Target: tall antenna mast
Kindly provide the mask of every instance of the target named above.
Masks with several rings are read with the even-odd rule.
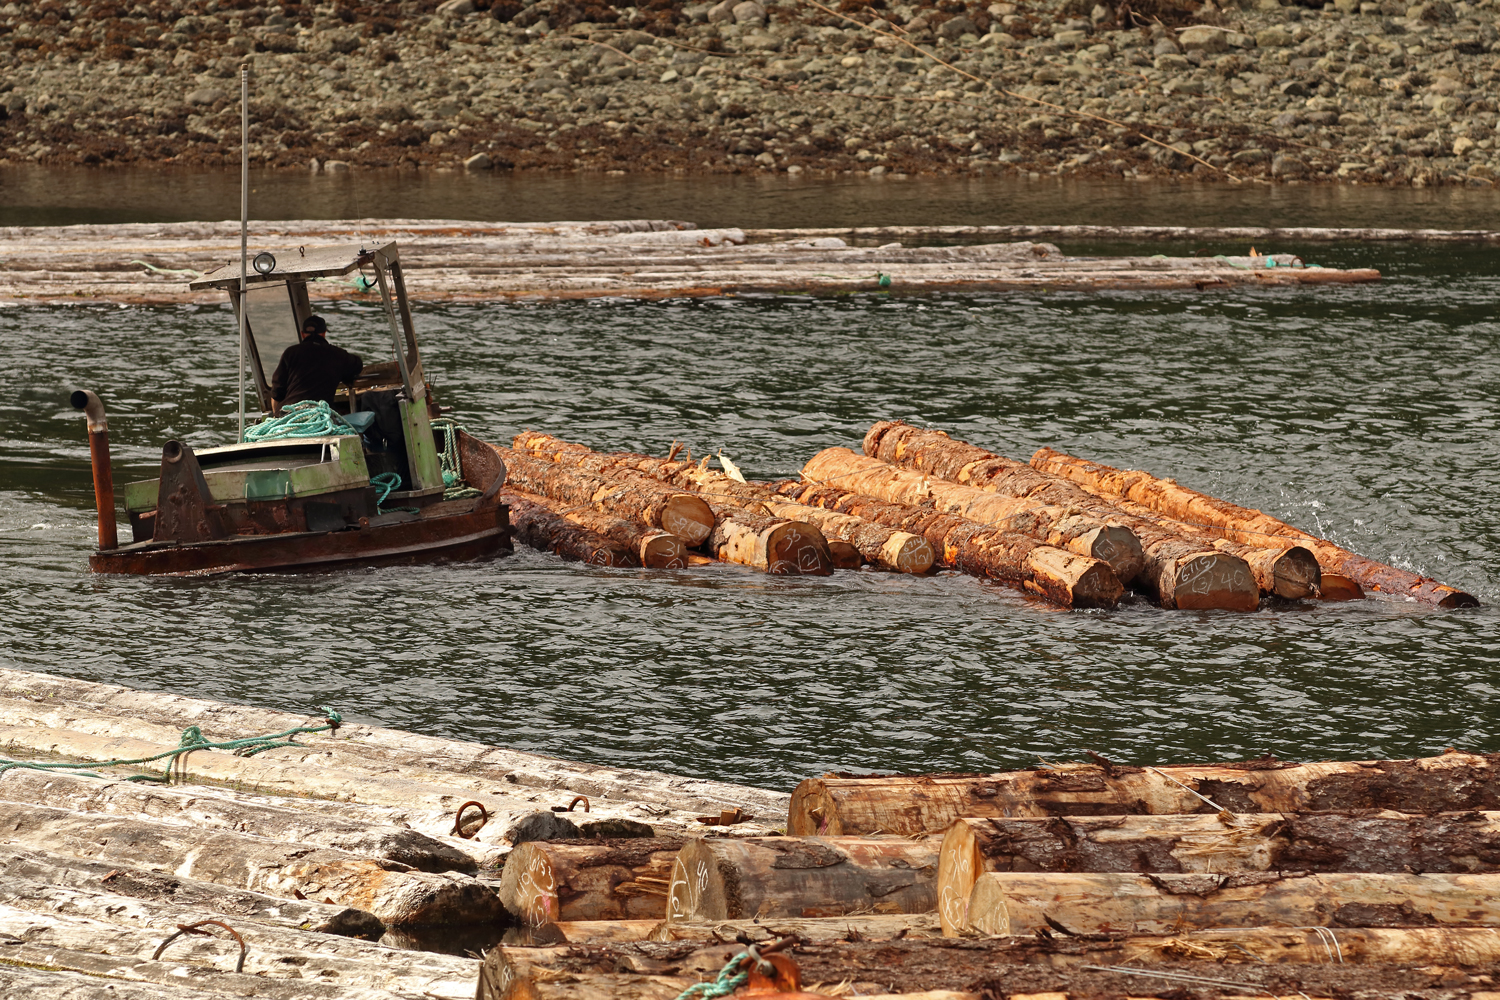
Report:
[[[242,66],[240,74],[242,106],[242,160],[240,228],[241,244],[238,314],[239,338],[238,393],[237,398],[238,420],[238,440],[243,442],[245,431],[245,354],[247,331],[247,301],[248,193],[248,66]]]

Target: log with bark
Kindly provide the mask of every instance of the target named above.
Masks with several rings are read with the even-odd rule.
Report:
[[[563,515],[567,520],[595,533],[625,546],[643,567],[659,569],[681,569],[687,566],[687,547],[683,539],[668,532],[645,526],[638,522],[610,516],[592,508],[567,510]]]
[[[826,540],[817,527],[808,522],[754,514],[725,504],[709,503],[715,517],[715,527],[704,546],[721,561],[746,565],[774,575],[799,575],[828,576],[833,572],[833,562]]]
[[[933,507],[888,502],[838,488],[797,481],[783,481],[772,485],[776,492],[807,506],[817,506],[925,537],[934,549],[939,565],[1000,582],[1066,607],[1114,607],[1124,589],[1108,563],[1039,542],[1031,537],[936,511]]]
[[[961,818],[950,827],[941,845],[937,887],[939,915],[945,932],[952,934],[966,927],[969,895],[979,876],[987,872],[1110,872],[1211,873],[1277,870],[1380,873],[1404,870],[1450,873],[1500,871],[1500,813],[1475,811],[1422,815],[1385,811],[1249,814],[1019,818]]]
[[[938,838],[768,838],[701,838],[687,842],[672,867],[667,913],[668,923],[779,917],[819,917],[866,913],[893,914],[926,912],[934,908]]]
[[[882,421],[871,426],[862,444],[866,455],[906,469],[1009,496],[1069,506],[1106,519],[1120,512],[1129,516],[1122,522],[1136,532],[1143,545],[1162,528],[1202,547],[1214,548],[1246,560],[1262,594],[1297,599],[1316,594],[1320,580],[1319,567],[1311,552],[1297,545],[1276,552],[1239,544],[1195,525],[1177,520],[1162,526],[1155,511],[1119,497],[1107,503],[1074,482],[952,438],[943,431],[917,428],[900,421]],[[1153,572],[1158,579],[1162,571],[1158,565]]]
[[[1500,926],[1500,874],[1402,874],[1275,872],[1201,874],[1070,873],[988,872],[975,881],[968,907],[968,929],[984,934],[1005,935],[1034,933],[1060,927],[1073,934],[1174,934],[1186,930],[1264,925],[1297,927]]]
[[[243,971],[265,981],[297,976],[311,982],[336,982],[348,988],[375,988],[418,994],[424,991],[472,995],[479,965],[472,959],[429,952],[402,950],[367,941],[324,935],[209,910],[187,908],[174,904],[152,904],[106,893],[88,893],[29,883],[30,895],[8,892],[9,899],[0,906],[0,937],[24,940],[28,945],[93,954],[149,956],[179,925],[218,919],[238,932],[248,947]],[[177,967],[233,970],[240,949],[221,928],[208,938],[186,934],[171,944],[164,957]],[[8,960],[15,957],[8,949],[3,954]]]
[[[566,560],[608,567],[632,567],[641,565],[639,558],[630,545],[615,540],[564,516],[556,506],[545,497],[506,488],[500,491],[501,500],[508,505],[510,521],[516,537],[535,549],[556,554]]]
[[[892,914],[808,918],[790,917],[688,923],[677,921],[661,921],[651,932],[648,939],[659,941],[716,941],[737,940],[742,934],[755,941],[769,941],[794,936],[803,941],[860,940],[878,941],[940,937],[942,929],[936,913]]]
[[[864,441],[865,453],[887,463],[953,482],[958,486],[929,486],[940,507],[952,508],[967,501],[975,512],[987,510],[1002,514],[1007,507],[977,499],[986,492],[1004,498],[1007,506],[1046,504],[1129,529],[1140,547],[1140,582],[1163,607],[1219,607],[1250,611],[1252,603],[1247,582],[1251,569],[1232,545],[1226,550],[1148,518],[1142,518],[1106,502],[1068,481],[949,437],[941,431],[926,431],[896,421],[873,424]],[[907,477],[900,482],[908,489],[920,489],[924,481]]]
[[[1299,544],[1313,552],[1324,572],[1351,579],[1363,589],[1448,608],[1479,606],[1476,597],[1431,579],[1359,555],[1256,510],[1245,508],[1139,471],[1118,469],[1044,448],[1035,452],[1030,463],[1038,469],[1069,479],[1104,497],[1123,497],[1172,518],[1212,526],[1229,539],[1247,545],[1276,548]]]
[[[1142,547],[1134,532],[1120,524],[1081,514],[1060,505],[1001,495],[909,472],[843,448],[826,448],[803,465],[802,477],[810,482],[827,485],[897,503],[917,504],[932,503],[940,510],[981,523],[1000,526],[1042,542],[1108,563],[1123,583],[1134,578],[1142,571]]]
[[[695,816],[730,809],[765,816],[785,814],[787,793],[644,770],[567,761],[481,743],[446,739],[346,721],[336,733],[301,734],[297,746],[273,749],[249,758],[205,750],[182,757],[173,772],[177,780],[220,781],[236,787],[286,795],[277,805],[376,822],[404,822],[434,837],[451,833],[454,811],[467,799],[481,800],[494,818],[477,836],[487,842],[514,817],[553,805],[566,807],[578,795],[589,796],[599,818],[628,818],[701,831]],[[176,747],[185,726],[198,725],[212,740],[278,732],[310,723],[306,714],[193,698],[170,692],[149,692],[54,675],[0,668],[0,742],[82,760],[144,757]],[[480,844],[484,857],[493,856],[493,848]]]
[[[459,871],[474,874],[478,868],[477,858],[460,848],[409,828],[324,814],[191,789],[94,778],[60,772],[14,769],[0,775],[0,799],[92,813],[128,816],[145,821],[235,831],[282,841],[293,841],[335,848],[368,858],[389,860],[426,872]]]
[[[98,858],[276,895],[321,899],[371,912],[388,925],[456,923],[493,920],[504,914],[494,890],[466,874],[417,872],[395,862],[372,860],[338,850],[263,838],[226,830],[201,829],[4,801],[0,801],[0,826],[11,846],[66,852],[82,858]]]
[[[582,468],[546,460],[523,449],[517,450],[491,445],[506,463],[511,487],[566,504],[568,508],[593,508],[618,519],[638,522],[678,536],[689,546],[698,546],[706,540],[714,525],[713,513],[704,499],[693,494],[667,487],[660,482],[644,476],[609,476],[594,474]],[[517,436],[518,443],[527,436]]]
[[[771,484],[739,481],[702,464],[630,453],[597,453],[581,445],[541,434],[529,433],[515,437],[516,448],[558,463],[607,475],[644,475],[666,483],[710,495],[715,501],[734,504],[749,511],[786,519],[808,521],[820,529],[833,547],[835,539],[849,543],[870,564],[906,573],[923,573],[930,569],[934,558],[931,546],[922,536],[892,529],[852,516],[792,503],[771,488]]]
[[[274,981],[246,973],[194,970],[164,959],[160,962],[130,957],[110,956],[23,945],[6,955],[15,955],[16,965],[0,964],[0,995],[28,1000],[222,1000],[227,996],[244,996],[270,1000],[411,1000],[411,995],[378,989],[352,988],[345,990],[336,985],[292,980]],[[431,995],[462,1000],[472,996],[455,992]]]
[[[787,830],[792,835],[851,836],[880,832],[906,835],[942,832],[962,817],[1211,813],[1223,808],[1238,812],[1301,812],[1382,808],[1419,814],[1475,809],[1500,810],[1500,756],[1449,752],[1437,757],[1383,761],[1292,763],[1269,758],[1245,763],[1174,765],[1144,768],[1117,764],[1065,764],[1030,770],[989,774],[868,777],[827,776],[802,781],[792,793]]]
[[[664,919],[673,861],[686,842],[680,836],[613,840],[533,842],[520,844],[508,855],[499,888],[500,902],[517,922],[533,928],[556,922]]]

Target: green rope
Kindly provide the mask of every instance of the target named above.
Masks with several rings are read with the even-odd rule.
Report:
[[[388,497],[403,484],[399,474],[390,472],[373,475],[370,480],[371,486],[380,491],[376,503],[377,513],[383,514],[399,511],[419,513],[421,509],[414,507],[400,507],[386,508],[382,506]]]
[[[675,1000],[714,1000],[730,995],[748,982],[748,971],[736,971],[750,956],[748,952],[741,952],[733,958],[723,967],[714,981],[697,984],[683,991]]]
[[[189,726],[183,731],[178,748],[148,757],[129,759],[117,759],[95,763],[52,763],[12,760],[0,757],[0,774],[12,769],[28,769],[46,771],[68,771],[86,776],[109,780],[109,776],[83,769],[147,764],[170,758],[161,776],[150,774],[133,775],[125,780],[170,783],[172,766],[178,756],[198,750],[233,750],[236,756],[251,756],[275,748],[303,746],[287,739],[298,734],[335,731],[343,721],[340,713],[326,706],[319,706],[328,721],[324,725],[292,728],[276,734],[217,742],[206,741],[199,726]]]
[[[452,500],[481,496],[483,491],[467,485],[464,481],[458,444],[458,432],[465,430],[451,418],[441,417],[430,421],[435,436],[442,435],[443,443],[440,459],[443,481],[445,486],[444,500]]]
[[[356,433],[324,400],[306,400],[284,407],[282,416],[268,418],[260,423],[246,428],[242,439],[245,443],[280,439],[350,435]]]

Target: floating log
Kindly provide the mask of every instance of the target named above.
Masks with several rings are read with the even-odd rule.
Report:
[[[1136,470],[1122,470],[1043,448],[1030,459],[1033,467],[1070,479],[1104,497],[1124,497],[1169,517],[1217,527],[1230,540],[1261,547],[1300,545],[1313,552],[1324,572],[1353,579],[1364,590],[1393,595],[1446,608],[1475,607],[1480,603],[1474,596],[1420,575],[1371,560],[1304,532],[1259,511],[1241,507]]]
[[[917,428],[900,421],[882,421],[871,426],[862,444],[866,455],[906,469],[1009,496],[1077,508],[1105,520],[1122,512],[1129,517],[1122,522],[1133,530],[1145,545],[1163,530],[1198,544],[1198,548],[1214,548],[1246,561],[1262,594],[1294,600],[1314,595],[1319,588],[1319,567],[1311,552],[1299,546],[1273,551],[1239,544],[1200,527],[1178,521],[1164,525],[1155,523],[1160,514],[1122,498],[1112,498],[1108,504],[1076,483],[950,437],[943,431]],[[1160,580],[1163,569],[1159,564],[1152,569],[1153,578]]]
[[[1392,812],[1248,814],[1023,818],[964,818],[953,823],[942,841],[938,875],[938,909],[944,932],[952,935],[967,926],[968,901],[974,884],[984,872],[1107,872],[1214,873],[1277,870],[1380,873],[1403,870],[1450,873],[1500,871],[1500,813],[1470,811],[1429,816]]]
[[[826,539],[812,523],[753,514],[724,504],[709,503],[715,517],[714,529],[705,545],[720,561],[746,565],[774,575],[799,575],[826,576],[832,574],[833,566]]]
[[[657,480],[637,475],[600,475],[575,465],[545,460],[518,446],[518,450],[492,445],[506,463],[511,486],[578,508],[593,507],[608,515],[625,520],[632,520],[680,536],[688,546],[701,545],[715,526],[712,511],[704,499],[693,494],[669,488]],[[528,435],[518,435],[517,442],[527,439]]]
[[[407,1000],[400,994],[379,990],[347,990],[331,984],[291,981],[270,982],[264,977],[228,972],[188,971],[179,963],[58,951],[55,964],[48,962],[46,949],[21,946],[15,960],[33,967],[0,965],[0,995],[35,1000],[192,1000],[219,1000],[234,995],[263,997],[267,1000],[322,1000]]]
[[[248,759],[216,752],[196,752],[180,760],[173,773],[196,780],[220,780],[245,789],[263,788],[296,796],[281,804],[331,815],[341,808],[361,817],[383,813],[354,803],[381,804],[431,836],[450,832],[454,810],[467,799],[482,800],[491,813],[521,814],[552,805],[567,806],[576,794],[591,797],[598,816],[643,819],[700,830],[695,815],[737,808],[748,814],[785,814],[787,793],[651,771],[561,760],[521,751],[347,722],[335,733],[303,734],[296,739],[305,746],[272,749]],[[170,692],[150,692],[41,673],[0,668],[0,719],[7,727],[0,741],[84,760],[141,757],[177,746],[184,726],[198,725],[214,739],[273,733],[310,723],[305,714],[192,698]],[[135,737],[130,745],[75,739],[78,733]],[[144,724],[163,736],[153,748],[146,741],[157,737],[136,735]]]
[[[785,480],[772,485],[777,492],[807,506],[817,506],[925,537],[934,550],[939,564],[1009,585],[1066,607],[1114,607],[1124,590],[1112,569],[1105,562],[1041,543],[1029,537],[923,507],[884,501],[834,487]]]
[[[722,561],[750,566],[775,575],[830,575],[834,565],[825,537],[815,525],[801,520],[770,517],[758,505],[745,503],[732,494],[717,492],[702,498],[714,516],[712,532],[704,541],[704,547]],[[514,437],[515,455],[537,455],[560,470],[571,470],[630,484],[647,484],[659,490],[665,488],[662,477],[642,471],[637,464],[676,465],[634,454],[604,454],[542,434],[525,433]]]
[[[532,548],[553,553],[567,560],[609,567],[634,567],[640,565],[640,559],[630,546],[608,537],[565,517],[544,497],[503,487],[499,496],[510,508],[509,516],[515,535]]]
[[[534,928],[561,921],[616,921],[664,918],[673,862],[685,843],[681,836],[577,842],[537,841],[520,844],[508,855],[498,891],[502,905],[518,923]]]
[[[295,969],[309,982],[336,982],[347,989],[374,988],[417,994],[439,990],[450,995],[466,986],[472,996],[479,963],[471,959],[429,952],[395,949],[370,942],[263,923],[233,914],[188,908],[176,903],[157,903],[103,893],[85,893],[32,884],[38,895],[0,905],[0,935],[25,941],[27,945],[97,955],[148,957],[177,926],[215,918],[234,928],[249,946],[243,971],[274,982]],[[187,934],[175,941],[165,953],[169,966],[232,970],[240,948],[219,928],[211,939]],[[7,947],[6,959],[16,958]]]
[[[938,840],[774,837],[768,838],[704,838],[688,841],[672,866],[667,915],[668,923],[783,917],[824,917],[858,913],[922,913],[935,908]]]
[[[1038,873],[988,872],[976,880],[968,908],[968,929],[994,935],[1030,934],[1060,925],[1073,933],[1175,934],[1185,930],[1264,925],[1299,927],[1320,926],[1353,927],[1416,925],[1500,926],[1500,874],[1247,873],[1231,874]]]
[[[47,850],[64,850],[79,857],[107,859],[213,882],[286,896],[322,899],[372,912],[388,925],[453,923],[495,919],[504,912],[492,889],[463,874],[416,872],[394,862],[370,860],[341,851],[304,844],[280,842],[225,830],[199,829],[9,802],[0,800],[0,824],[10,845]]]
[[[564,921],[533,926],[525,925],[508,928],[499,943],[503,945],[519,947],[544,947],[568,944],[610,944],[652,940],[660,927],[664,925],[664,918],[645,919],[619,919]]]
[[[1246,584],[1251,568],[1233,560],[1244,555],[1231,548],[1213,555],[1216,546],[1108,503],[1071,482],[949,437],[945,432],[923,430],[897,421],[875,423],[866,434],[863,446],[866,454],[891,464],[1008,498],[1011,504],[1048,504],[1121,526],[1134,533],[1140,548],[1141,581],[1164,607],[1253,609],[1254,602]],[[965,491],[942,488],[938,506],[963,502]],[[921,485],[908,478],[907,486]],[[1122,582],[1131,579],[1122,572]]]
[[[792,503],[772,489],[770,484],[739,481],[699,464],[630,453],[602,453],[543,434],[529,433],[515,437],[516,447],[549,460],[596,471],[602,474],[637,473],[677,486],[704,492],[723,502],[742,501],[741,508],[785,519],[807,521],[818,527],[833,548],[835,539],[850,543],[865,560],[880,567],[908,573],[925,573],[930,569],[934,558],[931,546],[922,536],[895,530],[852,516]]]
[[[14,769],[0,775],[0,798],[88,813],[126,815],[145,822],[161,822],[232,831],[283,841],[293,841],[335,848],[364,857],[394,861],[422,872],[460,871],[472,874],[479,868],[475,857],[456,847],[412,829],[302,811],[262,802],[239,800],[179,788],[94,778],[60,772]]]
[[[825,543],[828,549],[832,566],[836,569],[856,570],[862,567],[864,563],[864,559],[859,550],[849,542],[836,538],[829,539],[825,534]],[[812,523],[816,527],[816,523],[808,518],[806,523]]]
[[[844,448],[828,448],[818,453],[802,467],[802,476],[810,482],[837,487],[892,502],[912,504],[932,503],[942,511],[1025,535],[1043,543],[1107,562],[1122,582],[1135,578],[1142,569],[1142,546],[1131,529],[1074,511],[1062,506],[994,493],[914,474]]]
[[[562,515],[565,519],[599,535],[624,545],[636,558],[640,566],[657,569],[681,569],[687,566],[687,548],[683,539],[668,532],[643,526],[639,522],[629,521],[604,514],[594,509],[569,510]]]
[[[829,776],[801,781],[793,793],[788,816],[789,835],[851,836],[879,832],[906,835],[941,832],[962,817],[1210,813],[1224,807],[1236,812],[1302,812],[1382,808],[1418,814],[1475,809],[1500,810],[1500,757],[1452,752],[1437,757],[1386,761],[1294,763],[1268,759],[1237,764],[1172,765],[1144,768],[1123,765],[1071,764],[995,774],[864,777]]]
[[[386,932],[385,924],[368,911],[311,900],[293,900],[240,888],[228,887],[182,875],[155,872],[119,863],[103,863],[54,852],[0,845],[0,902],[25,907],[33,900],[46,901],[46,907],[82,915],[99,915],[76,901],[108,895],[154,902],[165,900],[180,909],[229,914],[267,925],[295,928],[320,933],[377,940]],[[64,890],[80,891],[74,898],[76,910],[64,910],[57,902]],[[137,910],[116,907],[115,913],[129,915]]]

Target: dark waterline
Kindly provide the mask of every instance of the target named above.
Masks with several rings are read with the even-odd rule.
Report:
[[[1470,229],[1500,229],[1500,190],[1456,188],[1431,189],[1112,181],[845,177],[807,180],[758,174],[708,176],[493,174],[388,170],[331,175],[281,171],[253,173],[252,219],[440,218],[474,220],[525,221],[672,218],[707,226],[798,227],[869,225],[1098,224],[1372,227]],[[238,219],[240,178],[236,172],[0,167],[0,224],[25,226]]]

